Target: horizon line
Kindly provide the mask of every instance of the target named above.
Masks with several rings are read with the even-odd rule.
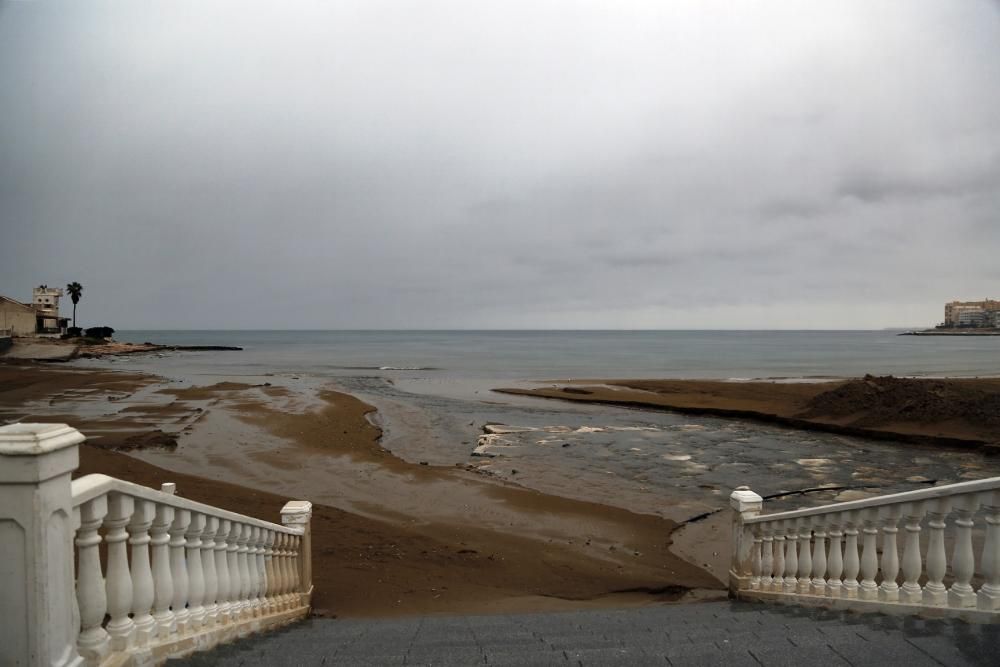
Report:
[[[152,328],[148,327],[115,329],[116,332],[147,331],[166,332],[771,332],[775,331],[798,332],[864,332],[921,330],[935,327],[931,326],[915,327],[898,326],[871,328],[389,328],[385,327],[371,328]]]

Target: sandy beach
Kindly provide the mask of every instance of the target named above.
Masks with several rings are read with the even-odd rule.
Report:
[[[226,382],[176,387],[154,376],[134,373],[22,364],[0,364],[0,409],[4,421],[69,422],[88,436],[78,474],[99,472],[150,486],[176,481],[180,495],[274,521],[285,500],[302,498],[314,501],[314,569],[316,580],[315,610],[321,615],[374,616],[423,613],[577,608],[598,605],[628,605],[720,596],[721,580],[668,550],[676,523],[660,517],[531,491],[460,467],[429,466],[403,461],[379,446],[380,430],[365,417],[373,409],[351,396],[325,388],[312,397],[283,384]]]
[[[915,488],[938,477],[968,479],[995,474],[989,456],[1000,380],[903,380],[873,377],[827,382],[732,382],[685,380],[580,380],[538,388],[501,390],[525,396],[630,407],[639,410],[666,410],[739,419],[714,423],[679,423],[655,432],[657,447],[619,445],[638,465],[638,478],[607,477],[608,460],[585,458],[600,445],[580,438],[616,438],[614,429],[583,427],[575,437],[565,426],[525,433],[513,449],[521,457],[422,461],[387,450],[372,406],[338,388],[333,378],[274,373],[257,376],[202,376],[180,381],[142,372],[113,370],[106,362],[81,366],[0,362],[0,419],[70,423],[88,436],[78,474],[100,472],[154,487],[165,481],[177,482],[181,495],[274,521],[286,499],[308,499],[315,504],[316,613],[324,615],[365,616],[558,609],[695,600],[722,596],[728,555],[728,517],[725,500],[730,488],[751,479],[785,503],[828,502],[884,488]],[[917,446],[919,453],[890,461],[891,472],[862,446],[834,440],[821,446],[828,456],[848,456],[856,461],[839,468],[811,453],[818,446],[799,428],[892,438],[878,452]],[[754,420],[797,428],[780,437],[773,430],[762,436],[743,428]],[[758,459],[744,460],[739,448],[751,440]],[[714,445],[713,429],[720,429],[729,446]],[[625,427],[617,433],[642,435],[648,427]],[[645,482],[644,466],[654,465],[656,479]],[[643,450],[665,452],[658,464]],[[614,489],[636,489],[615,501]],[[797,492],[816,486],[808,499]]]

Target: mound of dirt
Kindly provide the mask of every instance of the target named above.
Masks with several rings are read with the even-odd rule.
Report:
[[[983,427],[1000,427],[1000,392],[971,381],[915,379],[867,375],[860,379],[849,381],[814,397],[807,403],[807,409],[798,416],[805,418],[847,418],[857,414],[858,419],[852,423],[861,427],[903,422],[936,423],[958,420],[968,424]]]

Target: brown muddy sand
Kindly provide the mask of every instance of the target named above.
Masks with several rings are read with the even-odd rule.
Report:
[[[498,392],[584,402],[752,419],[809,430],[819,430],[866,437],[981,449],[1000,453],[1000,379],[919,379],[868,376],[862,378],[824,382],[792,383],[771,381],[733,382],[706,380],[580,380],[534,389],[497,389]]]
[[[701,598],[721,595],[721,583],[711,575],[668,551],[670,535],[677,525],[659,517],[557,497],[487,480],[464,469],[414,465],[394,457],[377,444],[381,432],[364,417],[373,408],[350,396],[330,391],[322,392],[326,407],[316,412],[288,414],[239,397],[261,391],[278,396],[283,388],[227,383],[201,387],[159,389],[177,398],[174,403],[211,398],[222,411],[226,402],[248,423],[294,441],[304,456],[329,456],[332,489],[353,493],[337,476],[343,460],[388,470],[420,488],[449,489],[457,502],[488,502],[521,521],[508,531],[479,518],[475,506],[464,520],[454,520],[455,512],[435,511],[436,500],[423,503],[394,499],[393,486],[372,475],[371,495],[382,498],[381,516],[365,515],[314,502],[313,535],[314,606],[318,615],[363,617],[442,613],[493,612],[570,609],[616,605],[640,605],[679,600],[696,588]],[[60,398],[80,391],[95,392],[93,401],[104,401],[157,384],[158,378],[136,374],[45,366],[0,364],[0,404],[5,420],[69,422],[86,434],[100,431],[100,447],[84,444],[78,474],[101,473],[156,488],[165,481],[176,482],[180,496],[275,522],[286,500],[314,498],[307,487],[288,496],[159,467],[114,450],[137,444],[160,445],[155,420],[161,414],[165,426],[184,406],[173,405],[145,408],[140,419],[130,411],[106,424],[107,418],[33,414],[31,406],[43,402],[59,406]],[[613,527],[622,537],[589,536],[595,526]]]

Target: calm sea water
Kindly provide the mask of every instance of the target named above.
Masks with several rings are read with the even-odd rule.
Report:
[[[853,376],[867,373],[912,376],[969,376],[1000,375],[1000,337],[971,338],[898,336],[896,331],[120,331],[115,336],[125,341],[191,345],[234,345],[246,348],[244,354],[203,356],[204,364],[222,367],[240,367],[248,370],[321,371],[336,375],[353,375],[389,369],[420,369],[421,373],[457,378],[535,379],[581,377],[644,377],[745,378]],[[197,363],[198,356],[184,355],[183,363]]]

